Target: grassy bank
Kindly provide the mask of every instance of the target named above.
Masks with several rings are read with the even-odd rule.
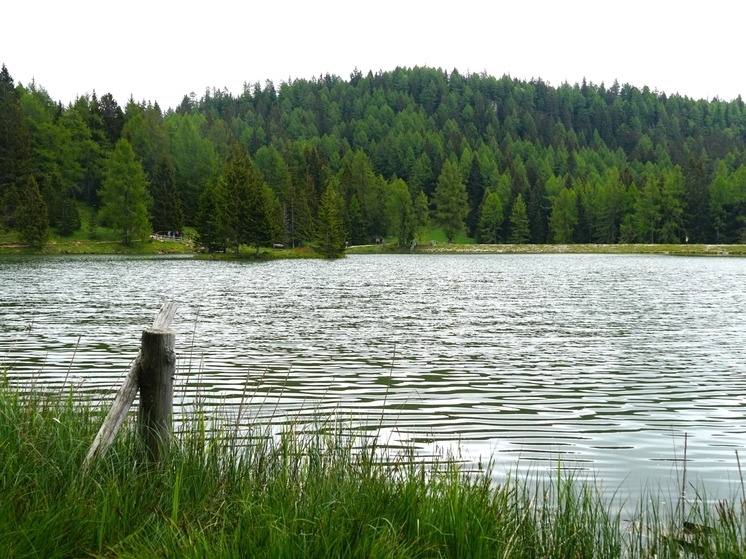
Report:
[[[410,452],[385,456],[364,443],[361,449],[345,429],[338,425],[306,430],[291,426],[281,436],[267,437],[259,430],[249,445],[236,438],[234,426],[226,420],[214,438],[207,438],[205,416],[196,411],[161,467],[143,467],[141,450],[131,432],[125,432],[103,460],[84,476],[80,466],[103,416],[92,405],[76,403],[70,395],[43,395],[2,384],[0,399],[0,557],[435,557],[575,558],[654,557],[742,557],[746,551],[742,509],[723,505],[720,513],[707,514],[700,501],[688,507],[689,534],[684,536],[677,511],[663,511],[652,501],[628,523],[602,500],[596,486],[558,474],[537,482],[513,479],[497,487],[488,469],[467,475],[453,459],[425,466]]]
[[[174,241],[149,239],[134,242],[128,247],[123,245],[121,231],[99,226],[92,230],[89,225],[90,216],[88,212],[81,212],[83,227],[69,236],[61,236],[51,227],[49,231],[49,239],[42,249],[33,249],[24,244],[15,231],[5,230],[0,229],[0,255],[13,255],[36,254],[52,255],[67,254],[130,254],[137,255],[174,254],[188,254],[193,252],[192,244]]]

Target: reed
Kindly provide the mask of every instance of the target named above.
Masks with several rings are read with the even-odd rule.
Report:
[[[425,464],[411,448],[395,451],[374,447],[363,432],[329,420],[315,425],[288,424],[280,434],[230,418],[211,419],[198,407],[182,425],[166,458],[157,467],[143,462],[145,456],[132,427],[123,431],[111,450],[83,476],[80,465],[104,415],[93,402],[77,400],[72,386],[62,396],[46,395],[10,385],[3,376],[0,399],[0,556],[6,557],[488,557],[524,558],[705,557],[742,557],[746,553],[743,506],[722,502],[712,507],[699,492],[690,498],[682,532],[676,510],[661,510],[656,501],[646,499],[629,523],[603,498],[596,482],[578,479],[564,471],[559,462],[553,475],[509,476],[503,484],[495,485],[491,464],[469,472],[453,456]]]

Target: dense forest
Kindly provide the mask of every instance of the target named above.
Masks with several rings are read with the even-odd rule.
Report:
[[[129,101],[122,107],[110,94],[81,96],[65,107],[38,84],[17,85],[4,65],[0,77],[0,216],[3,228],[16,230],[21,239],[36,247],[44,243],[50,226],[63,236],[80,228],[80,212],[90,212],[90,220],[121,229],[124,244],[158,230],[178,231],[189,225],[197,230],[200,244],[210,251],[238,250],[239,245],[322,246],[331,255],[346,243],[367,244],[387,236],[407,245],[437,226],[449,240],[462,233],[484,243],[733,243],[746,241],[746,109],[742,100],[697,100],[628,85],[562,84],[555,88],[539,79],[530,81],[422,67],[367,74],[354,70],[348,80],[329,75],[279,84],[246,85],[239,95],[215,89],[184,97],[178,106],[164,111],[157,103]]]

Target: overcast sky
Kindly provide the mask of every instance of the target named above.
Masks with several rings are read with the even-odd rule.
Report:
[[[746,92],[745,48],[746,0],[712,0],[705,2],[646,0],[607,1],[601,0],[486,0],[451,2],[396,0],[361,2],[330,0],[239,2],[233,0],[205,2],[163,0],[108,2],[85,0],[42,0],[8,3],[3,8],[3,23],[0,35],[0,63],[5,63],[14,79],[26,84],[33,79],[55,99],[68,103],[80,94],[111,92],[122,106],[131,95],[137,100],[158,101],[163,108],[176,106],[184,95],[194,91],[200,97],[207,87],[227,88],[238,95],[246,83],[308,78],[329,72],[347,79],[355,66],[364,72],[425,65],[463,72],[485,72],[498,77],[506,74],[523,79],[540,77],[554,85],[566,82],[622,83],[700,98],[730,100]]]

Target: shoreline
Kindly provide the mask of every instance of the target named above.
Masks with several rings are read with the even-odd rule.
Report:
[[[647,254],[693,256],[719,256],[746,257],[746,244],[729,245],[709,244],[444,244],[419,244],[414,249],[397,247],[393,242],[381,245],[357,245],[348,247],[345,254],[575,254]],[[177,242],[159,241],[139,243],[126,247],[117,241],[76,241],[66,242],[52,241],[39,251],[32,251],[28,246],[17,243],[0,244],[0,256],[13,255],[167,255],[181,255],[204,259],[230,259],[253,260],[308,258],[319,258],[318,254],[306,249],[275,249],[263,248],[258,258],[253,255],[254,248],[237,256],[230,253],[203,253],[193,251],[191,246]]]

